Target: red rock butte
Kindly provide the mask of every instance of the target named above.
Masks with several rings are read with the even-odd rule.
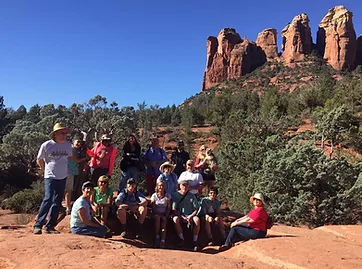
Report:
[[[309,24],[309,17],[304,13],[295,16],[291,22],[287,24],[281,32],[282,40],[282,52],[278,54],[277,39],[277,30],[273,28],[268,28],[259,33],[256,42],[249,41],[246,37],[241,38],[234,28],[226,28],[222,29],[217,37],[211,36],[207,37],[207,58],[202,87],[202,92],[227,80],[236,79],[244,75],[253,71],[264,64],[268,61],[276,61],[288,64],[304,60],[306,54],[310,54],[314,51],[328,64],[336,70],[353,69],[358,65],[362,65],[362,35],[357,39],[352,20],[353,14],[343,6],[336,6],[328,11],[320,23],[317,33],[317,40],[316,44],[313,43],[311,31]]]

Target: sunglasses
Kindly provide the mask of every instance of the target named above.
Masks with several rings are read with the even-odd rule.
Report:
[[[106,181],[98,181],[102,184],[108,184],[108,182]]]

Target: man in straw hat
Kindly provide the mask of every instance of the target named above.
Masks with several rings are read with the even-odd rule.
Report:
[[[63,125],[62,123],[56,123],[53,128],[53,130],[49,135],[51,139],[43,143],[40,148],[37,158],[37,163],[44,174],[45,194],[39,210],[33,232],[35,234],[42,234],[42,226],[43,226],[49,213],[48,219],[46,223],[44,232],[50,234],[60,233],[54,229],[57,223],[57,219],[62,200],[64,196],[66,181],[68,174],[68,158],[73,158],[76,162],[76,157],[72,153],[72,144],[66,139],[71,130]]]

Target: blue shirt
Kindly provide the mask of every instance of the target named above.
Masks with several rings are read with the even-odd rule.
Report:
[[[79,165],[79,164],[75,162],[70,158],[68,160],[68,173],[74,176],[78,175],[79,173],[79,169],[78,171]],[[76,149],[72,148],[72,152],[73,152],[77,159],[81,158],[80,157],[79,155],[80,155]]]
[[[163,163],[163,161],[167,160],[167,156],[165,152],[162,148],[157,148],[155,151],[151,145],[145,152],[144,151],[143,157],[147,167],[146,170],[146,175],[159,176],[161,173],[159,169],[161,164]],[[154,167],[150,165],[150,162],[156,162],[156,166]]]
[[[177,179],[177,175],[174,173],[172,173],[168,176],[167,176],[163,173],[158,177],[157,182],[164,181],[166,184],[166,193],[170,194],[171,195],[175,192],[177,191],[177,186],[178,184]]]
[[[132,205],[136,205],[146,200],[145,196],[140,192],[137,190],[136,189],[133,193],[129,193],[127,189],[125,188],[124,190],[120,192],[115,200],[116,205],[118,206],[122,204]]]
[[[86,227],[86,226],[82,221],[78,213],[78,212],[81,208],[85,208],[86,210],[86,215],[88,220],[90,220],[92,219],[91,212],[91,208],[90,203],[86,200],[85,200],[83,196],[80,196],[74,203],[72,207],[70,223],[71,228],[76,227]]]

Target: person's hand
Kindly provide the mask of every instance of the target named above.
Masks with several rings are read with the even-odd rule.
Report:
[[[214,221],[216,224],[219,220],[219,217],[215,217]]]
[[[188,217],[182,215],[182,218],[185,222],[189,222]]]
[[[232,222],[230,226],[230,228],[232,228],[236,226],[237,226],[236,223],[237,222]]]

